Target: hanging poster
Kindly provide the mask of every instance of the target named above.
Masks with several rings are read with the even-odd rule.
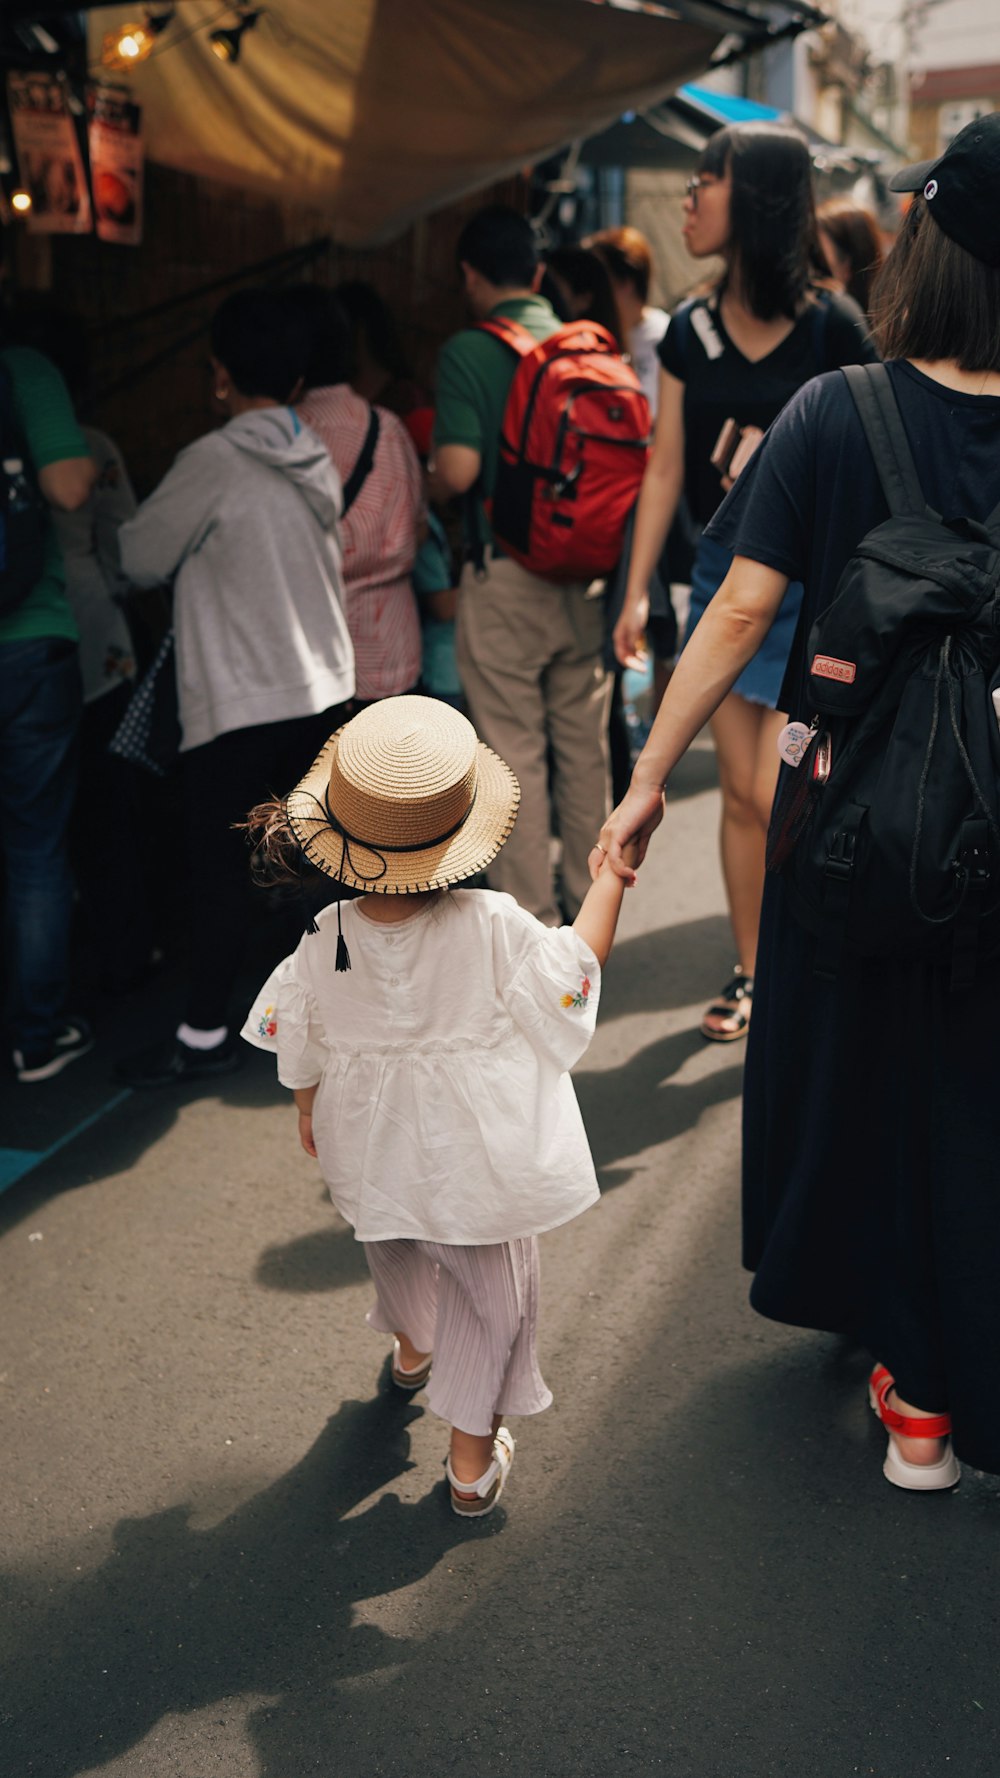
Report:
[[[141,132],[141,111],[121,88],[93,87],[88,91],[88,141],[96,232],[104,241],[135,245],[141,243],[143,220],[143,148]]]
[[[21,183],[31,195],[32,206],[27,218],[29,233],[86,233],[91,231],[91,205],[78,135],[70,105],[69,88],[64,76],[38,72],[9,70],[7,77],[8,101]]]

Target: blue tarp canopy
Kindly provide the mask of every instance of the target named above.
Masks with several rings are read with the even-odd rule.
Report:
[[[757,121],[772,122],[786,115],[772,107],[735,95],[718,92],[700,85],[686,84],[679,88],[678,96],[717,116],[725,124]]]

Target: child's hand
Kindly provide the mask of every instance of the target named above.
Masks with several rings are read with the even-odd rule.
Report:
[[[313,1122],[311,1113],[300,1112],[298,1116],[298,1127],[301,1146],[310,1157],[317,1158],[317,1152],[313,1137]]]

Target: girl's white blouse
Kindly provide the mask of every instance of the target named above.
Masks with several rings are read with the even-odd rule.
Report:
[[[313,1109],[313,1134],[323,1174],[335,1206],[363,1242],[412,1237],[445,1244],[490,1244],[541,1233],[578,1215],[599,1197],[592,1157],[568,1070],[584,1053],[594,1032],[600,980],[597,958],[572,928],[548,929],[503,893],[453,889],[399,924],[375,924],[355,901],[340,904],[351,969],[335,972],[336,907],[318,915],[319,933],[308,935],[263,985],[241,1034],[252,1044],[277,1053],[279,1081],[291,1089],[320,1084]]]

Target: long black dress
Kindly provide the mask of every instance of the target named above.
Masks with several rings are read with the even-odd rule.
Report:
[[[744,1098],[744,1263],[756,1273],[750,1299],[758,1311],[781,1322],[851,1334],[891,1369],[903,1398],[931,1411],[951,1411],[956,1453],[972,1466],[1000,1473],[1000,967],[982,967],[974,989],[952,994],[945,971],[925,964],[846,959],[835,983],[814,976],[815,940],[791,917],[779,877],[766,885]],[[786,408],[714,521],[710,532],[732,550],[805,582],[805,607],[784,693],[793,715],[807,717],[805,636],[859,540],[888,515],[871,456],[844,379],[834,372],[807,385]],[[944,517],[985,517],[1000,500],[1000,399],[956,394],[899,361],[888,366],[926,498]]]

